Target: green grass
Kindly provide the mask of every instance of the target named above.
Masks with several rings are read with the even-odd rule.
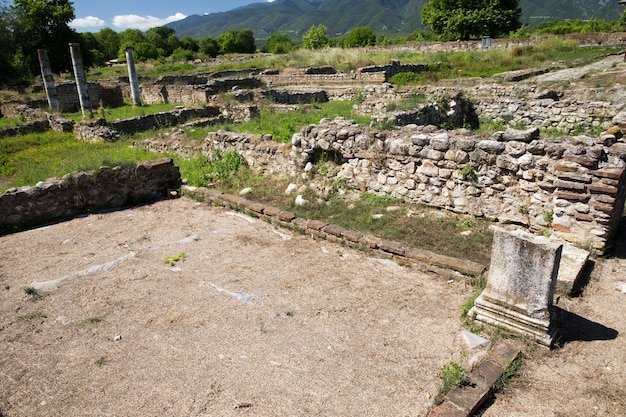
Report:
[[[7,117],[0,117],[0,129],[10,128],[19,126],[24,123],[23,122],[23,121],[17,118]]]
[[[434,209],[416,204],[409,204],[387,196],[370,193],[364,193],[355,201],[345,199],[338,190],[345,188],[341,180],[335,178],[327,179],[326,184],[329,192],[325,199],[320,199],[316,192],[309,189],[302,196],[310,202],[303,206],[295,206],[295,195],[288,196],[283,193],[291,179],[273,176],[262,177],[255,174],[243,164],[218,181],[213,183],[214,187],[224,192],[237,195],[242,188],[251,187],[252,191],[246,198],[283,209],[295,213],[298,217],[326,221],[346,228],[404,244],[410,247],[421,248],[449,256],[470,259],[485,264],[489,263],[493,236],[489,228],[490,223],[483,219],[457,215],[449,213],[441,215],[432,214]],[[189,184],[198,186],[207,183],[207,168],[195,166],[201,170],[192,176],[200,177],[200,183],[195,183],[189,180]],[[181,164],[181,172],[192,177]],[[334,172],[333,166],[325,168],[330,173]],[[382,214],[381,218],[375,218],[373,214]],[[395,210],[387,211],[389,206],[394,206]],[[469,235],[461,235],[466,231],[471,231]],[[325,167],[325,163],[319,165]]]
[[[134,106],[127,104],[123,106],[115,108],[101,107],[93,109],[94,117],[103,117],[108,120],[111,121],[119,119],[127,119],[152,114],[171,111],[178,105],[174,104],[154,104],[138,106]],[[69,119],[79,122],[83,120],[82,112],[77,112],[62,114]]]
[[[260,116],[246,122],[227,124],[213,127],[206,129],[206,131],[225,130],[258,134],[272,134],[273,140],[284,143],[291,141],[294,133],[298,132],[304,127],[310,124],[315,124],[324,118],[334,118],[340,116],[345,118],[354,120],[358,123],[365,124],[369,123],[370,117],[354,115],[353,110],[354,101],[331,101],[326,103],[319,103],[308,105],[300,105],[298,111],[275,111],[268,107],[262,108]]]
[[[452,388],[456,386],[460,387],[469,382],[467,370],[456,362],[452,361],[442,367],[440,372],[441,382],[439,390],[435,397],[435,404],[441,404],[443,401],[445,396]]]
[[[122,165],[163,157],[150,152],[130,149],[131,140],[127,138],[114,143],[89,143],[77,141],[71,133],[61,134],[50,131],[43,133],[22,135],[4,139],[0,141],[0,176],[3,180],[0,191],[4,191],[9,188],[36,184],[51,177],[59,178],[70,172],[92,170],[104,165]]]

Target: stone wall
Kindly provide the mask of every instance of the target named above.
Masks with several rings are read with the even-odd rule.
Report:
[[[187,105],[206,104],[211,102],[213,96],[223,93],[241,89],[252,89],[262,87],[262,81],[256,78],[241,78],[239,79],[220,79],[211,81],[205,84],[182,85],[176,84],[171,85],[145,84],[141,86],[142,99],[146,104],[163,103],[177,103]]]
[[[303,70],[278,73],[264,73],[259,76],[265,84],[275,86],[309,86],[332,85],[342,85],[358,84],[381,83],[387,80],[385,72],[359,72],[326,74],[308,74]]]
[[[168,112],[164,112],[141,116],[124,120],[108,121],[104,119],[96,119],[82,122],[74,127],[74,132],[76,137],[81,140],[89,142],[96,142],[103,141],[112,142],[117,140],[121,134],[129,134],[166,127],[181,125],[192,119],[205,118],[216,118],[221,116],[221,110],[216,107],[203,107],[199,108],[188,108],[178,109]]]
[[[102,105],[108,107],[119,107],[123,105],[123,100],[122,89],[118,86],[104,86],[98,83],[88,83],[88,92],[91,108],[95,109]],[[57,94],[59,99],[60,109],[61,112],[70,112],[80,110],[80,105],[79,98],[75,82],[71,81],[67,81],[56,85]]]
[[[294,137],[291,155],[294,162],[291,173],[295,175],[303,172],[308,163],[314,163],[322,157],[337,161],[341,169],[338,175],[352,188],[382,193],[408,201],[481,217],[507,224],[524,226],[536,232],[549,231],[569,241],[590,244],[599,249],[605,249],[612,238],[623,212],[626,189],[626,145],[620,141],[608,147],[592,137],[584,136],[539,139],[538,130],[500,132],[488,137],[474,136],[468,131],[441,131],[431,126],[423,127],[412,125],[390,131],[376,132],[352,122],[338,119],[306,127]]]
[[[273,103],[286,104],[293,104],[295,105],[300,104],[323,103],[328,102],[329,98],[325,91],[322,90],[305,92],[306,91],[296,92],[273,90],[267,90],[262,93],[263,97]]]
[[[98,171],[69,174],[60,179],[53,178],[31,187],[22,187],[18,189],[11,189],[0,195],[0,231],[7,231],[16,226],[31,226],[72,217],[86,211],[120,207],[128,205],[146,202],[167,197],[169,190],[178,188],[180,184],[180,175],[178,167],[174,165],[171,159],[166,158],[147,162],[131,167],[101,167]]]
[[[618,98],[626,94],[624,87],[593,89],[582,88],[572,91],[541,90],[532,85],[481,85],[462,89],[455,87],[424,87],[413,90],[410,94],[423,94],[425,100],[432,103],[446,101],[458,96],[462,90],[461,96],[472,103],[472,110],[480,119],[499,121],[514,126],[553,128],[565,133],[572,133],[597,130],[626,108],[626,104]],[[407,94],[399,92],[385,84],[380,86],[366,86],[363,92],[366,100],[358,105],[357,111],[361,114],[371,115],[374,120],[380,121],[392,116],[386,112],[387,102],[396,102],[407,98]],[[418,109],[405,112],[407,117],[396,117],[399,124],[405,124]],[[415,119],[414,123],[421,124]]]
[[[428,64],[402,64],[398,61],[393,60],[390,64],[384,65],[377,65],[360,68],[358,71],[360,73],[385,73],[385,81],[389,81],[391,77],[399,73],[403,73],[408,72],[418,73],[428,71]]]
[[[50,126],[47,120],[38,120],[10,128],[6,128],[0,129],[0,138],[13,136],[20,135],[24,135],[32,133],[44,132],[49,130]]]

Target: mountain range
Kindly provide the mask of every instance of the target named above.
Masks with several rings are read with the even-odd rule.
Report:
[[[256,39],[265,39],[275,32],[287,33],[297,40],[313,25],[323,24],[327,29],[330,36],[342,36],[355,27],[366,26],[372,29],[375,33],[390,36],[409,34],[419,29],[423,29],[420,19],[421,8],[429,0],[276,0],[272,2],[255,3],[225,12],[189,16],[184,19],[166,25],[174,29],[179,37],[187,35],[198,39],[210,36],[215,37],[230,30],[252,30]],[[617,20],[623,9],[616,0],[520,0],[519,4],[522,10],[521,21],[532,26],[549,20],[583,19],[598,18],[605,20]]]

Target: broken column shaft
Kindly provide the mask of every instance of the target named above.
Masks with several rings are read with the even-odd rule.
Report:
[[[84,72],[82,56],[80,50],[80,45],[77,43],[69,43],[74,72],[81,110],[84,118],[86,114],[88,110],[90,118],[93,115],[90,102],[85,74]]]
[[[130,86],[131,90],[131,94],[134,106],[141,106],[141,101],[140,92],[137,73],[136,71],[134,57],[134,49],[131,47],[125,49],[125,54],[126,56],[129,75]]]
[[[44,84],[45,89],[48,102],[49,103],[50,111],[55,112],[59,112],[59,101],[55,83],[52,72],[50,64],[47,50],[42,49],[38,49],[38,55],[42,77]]]

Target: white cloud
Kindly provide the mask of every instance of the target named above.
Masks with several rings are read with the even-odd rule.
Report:
[[[73,21],[69,23],[70,26],[78,29],[91,28],[103,27],[106,23],[105,21],[97,17],[91,16],[86,16],[88,17],[74,19]]]
[[[181,13],[176,13],[176,14],[163,19],[152,16],[124,15],[118,15],[113,18],[113,25],[122,30],[131,28],[134,29],[146,30],[153,27],[162,26],[168,23],[184,19],[188,16]]]

